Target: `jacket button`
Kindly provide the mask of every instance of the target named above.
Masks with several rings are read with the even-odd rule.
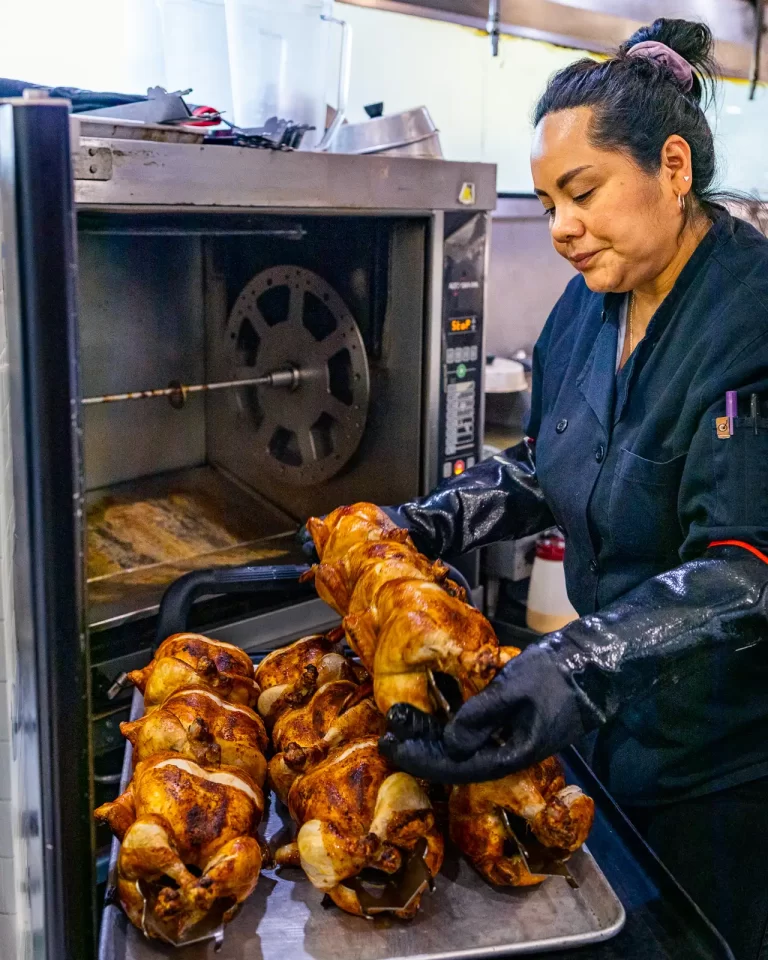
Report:
[[[564,418],[557,422],[555,430],[558,434],[562,434],[567,428],[568,424],[568,420]]]
[[[605,453],[605,449],[603,444],[600,444],[595,451],[595,459],[599,464],[603,461]]]
[[[599,565],[597,561],[593,559],[589,563],[589,569],[593,574],[597,574],[599,570]]]

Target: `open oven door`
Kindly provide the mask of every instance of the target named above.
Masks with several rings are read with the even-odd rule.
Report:
[[[1,604],[0,661],[6,666],[7,682],[0,685],[0,710],[11,709],[9,770],[1,767],[5,755],[0,749],[0,845],[9,844],[0,854],[13,859],[16,920],[7,932],[8,953],[0,927],[0,954],[55,960],[83,960],[94,955],[94,889],[91,850],[87,647],[83,623],[82,548],[82,485],[79,470],[79,406],[77,402],[76,245],[74,229],[73,181],[67,100],[16,100],[0,103],[0,189],[2,245],[0,296],[0,466],[6,467],[0,483],[0,588]]]

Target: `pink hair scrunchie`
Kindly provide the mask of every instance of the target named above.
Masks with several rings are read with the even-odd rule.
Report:
[[[687,60],[667,45],[657,41],[645,41],[632,46],[626,55],[630,57],[636,56],[648,58],[662,64],[673,74],[684,93],[691,91],[693,84],[693,68]]]

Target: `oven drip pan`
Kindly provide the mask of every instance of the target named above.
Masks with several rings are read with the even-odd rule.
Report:
[[[156,612],[166,586],[183,574],[195,569],[251,563],[289,563],[302,556],[293,540],[297,522],[212,466],[204,466],[133,481],[87,494],[87,578],[89,627],[102,628]]]

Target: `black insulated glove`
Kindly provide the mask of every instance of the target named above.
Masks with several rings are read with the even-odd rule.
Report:
[[[305,523],[297,531],[295,538],[302,552],[310,564],[314,564],[319,562],[319,558],[312,538]]]
[[[498,779],[513,771],[527,767],[551,755],[586,732],[573,689],[546,650],[533,646],[508,663],[486,689],[469,700],[445,728],[437,719],[408,704],[395,704],[387,714],[388,733],[380,740],[380,751],[398,768],[435,782],[464,783]]]
[[[737,650],[768,641],[768,564],[742,547],[721,546],[710,548],[704,556],[651,579],[596,614],[586,616],[549,635],[507,664],[487,688],[464,704],[444,730],[409,706],[397,704],[388,712],[389,732],[381,741],[382,752],[399,768],[420,777],[448,783],[472,782],[498,778],[551,755],[616,715],[624,703],[653,691],[700,667],[715,649]]]
[[[394,522],[408,529],[417,549],[431,557],[449,558],[500,540],[521,538],[553,526],[555,522],[537,482],[533,452],[533,442],[527,439],[511,448],[479,463],[460,476],[444,482],[429,495],[396,507],[383,508]]]

